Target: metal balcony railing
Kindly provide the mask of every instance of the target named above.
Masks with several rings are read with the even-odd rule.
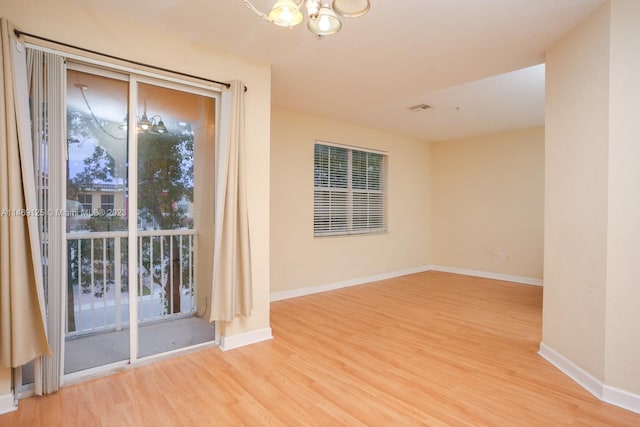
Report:
[[[129,294],[128,233],[124,231],[106,232],[77,232],[67,233],[68,293],[68,313],[65,332],[68,337],[113,330],[120,330],[129,324]],[[194,245],[196,229],[177,230],[146,230],[137,232],[138,257],[137,268],[137,286],[138,322],[142,324],[151,321],[194,315],[196,311],[194,274],[195,268]]]

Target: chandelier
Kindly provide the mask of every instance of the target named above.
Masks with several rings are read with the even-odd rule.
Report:
[[[163,134],[168,132],[168,129],[165,125],[163,121],[161,116],[157,114],[148,119],[148,117],[145,111],[140,119],[137,115],[136,118],[136,133],[142,133]],[[119,126],[120,129],[126,130],[128,127],[128,115],[126,115],[122,122]]]
[[[141,118],[136,117],[137,131],[138,133],[142,132],[146,133],[163,134],[168,132],[168,128],[164,124],[162,117],[158,114],[153,115],[152,117],[148,118],[146,110],[146,100],[145,103],[145,109]],[[78,84],[73,85],[79,89],[83,100],[95,124],[101,131],[114,139],[123,140],[124,138],[116,136],[107,130],[103,125],[103,121],[98,119],[94,113],[92,108],[88,100],[85,92],[89,89],[89,85],[77,83]],[[119,126],[120,129],[126,130],[128,126],[128,113]]]
[[[271,9],[269,13],[263,13],[253,6],[249,0],[243,0],[248,9],[262,18],[277,25],[290,28],[302,22],[304,17],[300,9],[304,3],[306,9],[308,18],[307,26],[310,31],[320,37],[337,33],[341,29],[342,24],[338,17],[356,17],[364,15],[370,8],[370,0],[277,0]]]
[[[162,134],[169,132],[164,123],[162,117],[157,114],[152,116],[151,118],[147,118],[146,110],[141,117],[137,122],[138,130],[140,132],[148,132]]]

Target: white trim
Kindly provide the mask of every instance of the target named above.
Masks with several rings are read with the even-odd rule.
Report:
[[[81,64],[93,65],[100,67],[105,67],[128,74],[133,74],[140,77],[148,77],[180,84],[185,84],[193,87],[207,90],[211,90],[221,93],[226,83],[218,83],[207,81],[207,78],[194,76],[183,75],[176,71],[167,70],[147,71],[148,68],[154,69],[153,65],[133,65],[129,60],[122,58],[110,58],[104,54],[96,52],[86,52],[82,48],[62,47],[54,42],[47,42],[57,46],[55,48],[42,45],[35,42],[25,42],[25,46],[29,48],[61,56]],[[122,63],[131,64],[126,66]]]
[[[229,336],[222,336],[221,339],[220,350],[226,351],[263,341],[273,339],[271,327],[261,329]]]
[[[603,393],[602,400],[606,402],[640,414],[640,395],[636,394],[617,388],[605,384],[603,388]]]
[[[17,399],[18,397],[18,401],[27,398],[31,397],[36,396],[34,386],[34,384],[26,384],[28,385],[23,385],[21,386],[21,390],[18,394]],[[0,414],[2,414],[1,410]]]
[[[68,60],[63,53],[56,55],[62,56],[65,60],[67,69],[80,72],[99,76],[128,83],[130,79],[130,74],[119,70],[116,71],[101,67],[99,67],[94,64],[89,64],[72,60],[74,59]],[[40,50],[38,47],[36,50]]]
[[[406,269],[393,272],[380,274],[353,279],[327,284],[276,292],[271,293],[270,300],[272,302],[314,294],[368,283],[407,275],[429,271],[431,267],[427,265],[423,266]]]
[[[8,393],[10,394],[0,395],[0,414],[3,414],[15,411],[19,408],[16,404],[13,393]]]
[[[549,362],[565,374],[600,400],[640,414],[640,395],[616,388],[605,384],[550,347],[541,342],[538,354]]]
[[[539,286],[543,286],[543,280],[539,279],[520,276],[489,272],[465,269],[455,267],[451,267],[432,265],[430,269],[434,271],[453,273],[458,274],[478,277],[499,280],[513,282],[523,284]]]
[[[361,147],[357,146],[342,144],[332,142],[323,140],[315,140],[314,147],[318,144],[323,145],[351,150],[353,150],[383,155],[385,156],[389,155],[387,151],[378,150],[374,149]]]
[[[138,167],[128,167],[128,212],[133,213],[128,216],[127,230],[128,234],[127,248],[128,252],[128,266],[139,266],[138,254],[139,242],[137,221],[138,217]],[[129,310],[130,327],[129,332],[129,359],[131,364],[135,364],[138,357],[139,343],[138,299],[138,287],[139,273],[138,268],[128,268]],[[136,76],[130,75],[128,101],[128,151],[127,156],[129,165],[138,165],[138,136],[136,130],[136,118],[138,110],[138,81]]]
[[[599,380],[583,369],[576,365],[568,359],[550,347],[541,342],[538,354],[576,382],[577,383],[599,399],[601,399],[602,395],[603,383]]]
[[[542,286],[543,282],[541,279],[530,278],[521,276],[509,275],[457,268],[431,265],[425,265],[412,268],[353,279],[327,284],[306,287],[283,291],[271,292],[270,302],[272,302],[314,294],[368,283],[407,275],[429,271],[437,271],[492,279],[537,286]]]

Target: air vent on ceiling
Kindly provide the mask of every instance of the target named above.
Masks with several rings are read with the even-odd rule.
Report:
[[[428,110],[433,109],[433,107],[429,105],[425,104],[420,104],[408,108],[414,112],[424,111]]]

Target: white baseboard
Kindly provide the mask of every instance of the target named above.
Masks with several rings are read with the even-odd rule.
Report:
[[[271,302],[304,296],[349,287],[402,276],[417,273],[428,271],[430,270],[430,266],[421,266],[419,267],[411,268],[393,272],[380,274],[321,285],[307,287],[284,291],[280,291],[271,293],[270,298]]]
[[[10,394],[0,395],[0,414],[4,414],[9,412],[16,411],[18,408],[16,404],[15,405],[15,401],[13,393],[8,393]]]
[[[592,394],[599,399],[602,399],[603,382],[593,376],[550,347],[541,342],[538,354],[572,379]]]
[[[271,339],[273,338],[271,327],[261,329],[229,336],[222,336],[220,346],[221,350],[226,351],[252,344]]]
[[[509,275],[480,271],[451,267],[427,265],[412,268],[353,279],[346,280],[338,282],[301,288],[290,290],[273,292],[270,296],[270,301],[272,302],[310,295],[373,282],[432,270],[492,279],[507,281],[529,285],[542,286],[544,282],[540,279],[530,278],[521,276]]]
[[[603,388],[603,393],[602,400],[606,402],[640,414],[640,395],[628,392],[605,384]]]
[[[438,271],[485,278],[506,281],[523,284],[539,286],[543,286],[543,280],[539,279],[520,276],[495,273],[451,267],[432,265],[430,269],[434,271]]]
[[[605,384],[544,343],[540,343],[539,355],[541,356],[592,394],[597,398],[608,403],[615,405],[633,412],[640,413],[640,395],[628,392]]]

